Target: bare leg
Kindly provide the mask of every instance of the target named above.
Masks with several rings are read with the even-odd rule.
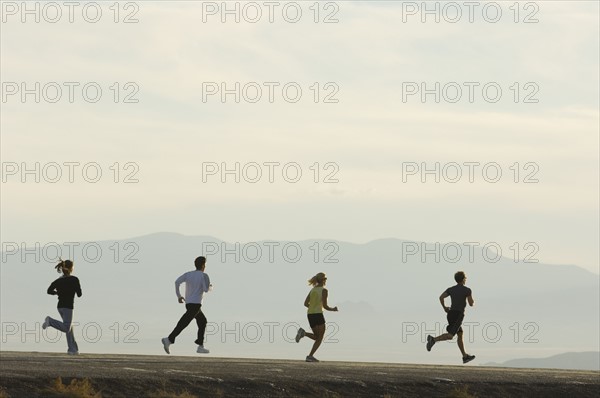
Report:
[[[457,343],[460,350],[464,358],[467,354],[466,351],[465,353],[463,338],[463,332],[461,331],[460,330],[457,334],[458,340],[457,338]]]
[[[441,335],[434,338],[435,342],[441,341],[452,340],[453,336],[454,337],[452,334],[449,333],[445,333]]]
[[[305,332],[304,336],[309,338],[313,340],[316,340],[316,338],[315,334],[307,332]]]
[[[325,333],[325,324],[321,324],[323,325],[318,325],[312,328],[314,333],[315,341],[311,350],[309,356],[313,356],[321,344]]]

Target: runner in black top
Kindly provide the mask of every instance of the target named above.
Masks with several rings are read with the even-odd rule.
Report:
[[[74,265],[72,261],[68,260],[62,261],[54,267],[58,272],[62,272],[63,276],[54,281],[47,290],[47,293],[51,295],[58,295],[58,302],[57,309],[62,318],[62,322],[47,316],[41,328],[45,329],[49,326],[53,327],[60,331],[66,333],[68,348],[67,353],[71,355],[79,355],[78,346],[75,340],[72,324],[73,319],[74,297],[76,293],[79,298],[82,294],[79,279],[72,275]]]
[[[460,271],[453,276],[457,284],[445,290],[439,298],[441,304],[447,314],[448,325],[446,329],[448,332],[434,338],[431,334],[427,336],[427,351],[430,351],[434,344],[439,341],[451,340],[456,335],[458,335],[457,343],[463,357],[463,364],[475,359],[475,355],[470,355],[465,352],[463,338],[463,330],[461,325],[464,318],[464,312],[467,301],[471,307],[474,305],[471,289],[465,286],[466,280],[466,276],[464,272]],[[451,297],[451,307],[446,307],[444,301],[446,297]]]
[[[51,295],[58,295],[58,301],[57,308],[65,308],[74,309],[74,297],[76,293],[79,298],[82,294],[79,279],[76,277],[69,274],[65,274],[53,282],[48,288],[47,293]]]

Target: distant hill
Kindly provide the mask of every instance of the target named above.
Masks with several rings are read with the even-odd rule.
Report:
[[[467,309],[465,320],[467,350],[476,355],[475,365],[492,361],[499,362],[518,357],[536,357],[567,352],[597,351],[600,319],[600,276],[576,266],[535,263],[516,263],[505,255],[494,262],[486,261],[481,246],[474,248],[471,261],[465,251],[460,261],[445,261],[444,256],[405,255],[406,242],[414,248],[413,242],[396,239],[383,239],[362,244],[320,239],[298,241],[225,242],[211,236],[187,236],[171,233],[158,233],[125,240],[72,243],[76,274],[81,280],[83,297],[76,300],[76,329],[82,352],[156,354],[163,352],[160,340],[178,320],[184,307],[176,301],[174,281],[180,274],[193,269],[193,258],[203,254],[207,256],[207,267],[214,289],[205,296],[203,308],[210,324],[207,340],[210,349],[224,356],[274,358],[292,358],[305,355],[307,341],[297,345],[293,339],[297,327],[308,327],[304,300],[309,290],[307,279],[321,271],[328,273],[329,304],[339,306],[339,312],[324,315],[332,327],[322,355],[334,360],[429,363],[462,363],[455,341],[439,344],[431,354],[425,350],[426,335],[443,333],[446,319],[437,297],[453,283],[453,273],[460,269],[467,273],[476,306]],[[45,337],[40,324],[46,315],[56,316],[56,296],[47,296],[46,289],[58,275],[53,268],[56,248],[2,253],[0,270],[0,312],[3,328],[1,337],[3,350],[63,351],[64,341],[53,342],[53,330]],[[193,342],[194,328],[190,327],[180,341]],[[182,355],[188,348],[182,344],[177,347]],[[61,246],[64,259],[70,251]]]
[[[492,362],[484,364],[484,366],[514,367],[519,368],[544,368],[567,369],[594,370],[600,370],[600,352],[595,352],[570,352],[556,355],[544,358],[523,358],[510,360],[502,363],[494,363]]]

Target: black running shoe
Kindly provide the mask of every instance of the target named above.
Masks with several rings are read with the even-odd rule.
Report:
[[[431,351],[431,349],[435,343],[435,342],[434,338],[430,335],[428,335],[427,338],[427,343],[426,345],[427,351]]]
[[[473,360],[474,358],[475,360],[475,356],[473,355],[467,355],[463,357],[463,364],[465,364]]]

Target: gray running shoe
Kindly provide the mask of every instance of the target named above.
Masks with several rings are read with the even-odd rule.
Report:
[[[467,355],[463,357],[463,364],[465,364],[473,360],[474,358],[475,360],[475,356],[473,355]]]
[[[435,343],[435,342],[434,338],[430,335],[428,335],[427,338],[427,342],[426,347],[427,351],[431,351],[431,349]]]
[[[302,337],[303,338],[305,335],[305,330],[303,328],[299,328],[297,334],[295,338],[295,341],[298,343]]]

